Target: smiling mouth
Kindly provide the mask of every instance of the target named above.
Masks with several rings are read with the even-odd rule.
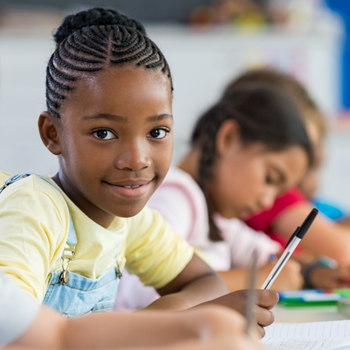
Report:
[[[129,182],[129,184],[115,184],[104,181],[104,182],[109,188],[112,192],[112,193],[125,198],[136,198],[134,199],[140,198],[144,196],[148,193],[149,186],[153,179],[149,181],[141,181],[140,180],[138,184],[130,184],[131,181],[125,181],[126,183]]]

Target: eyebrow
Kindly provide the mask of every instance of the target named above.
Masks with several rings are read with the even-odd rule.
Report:
[[[100,119],[117,121],[122,122],[126,122],[127,120],[127,119],[121,116],[104,113],[100,113],[102,114],[98,114],[87,116],[85,116],[81,119],[89,121],[90,120],[100,120]]]
[[[169,119],[173,119],[173,116],[168,114],[162,114],[158,115],[147,117],[147,122],[153,122],[160,121],[164,119],[171,118]]]
[[[126,123],[128,122],[127,118],[121,116],[105,113],[100,113],[102,114],[97,114],[89,116],[84,116],[82,119],[87,121],[92,120],[102,120],[100,119],[116,121]],[[168,114],[159,114],[161,115],[156,115],[148,117],[147,117],[146,121],[149,122],[154,122],[169,118],[173,119],[173,116]]]

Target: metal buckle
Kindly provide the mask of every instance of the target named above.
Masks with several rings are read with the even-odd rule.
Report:
[[[70,264],[74,257],[75,253],[75,246],[71,247],[73,248],[64,248],[63,253],[61,257],[62,261],[62,272],[59,277],[59,283],[63,285],[68,283],[69,279],[69,270]],[[67,266],[65,269],[65,260],[67,260]]]

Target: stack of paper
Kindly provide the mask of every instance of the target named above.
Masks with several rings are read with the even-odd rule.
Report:
[[[343,321],[317,322],[307,323],[276,323],[271,326],[266,328],[266,334],[262,341],[262,342],[268,350],[288,350],[292,349],[299,350],[314,350],[318,349],[331,350],[350,350],[350,320],[345,320]]]

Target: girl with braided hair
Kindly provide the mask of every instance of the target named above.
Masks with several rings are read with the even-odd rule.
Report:
[[[40,301],[67,316],[77,316],[92,312],[112,309],[120,276],[125,265],[130,272],[138,275],[143,283],[154,287],[163,297],[153,303],[148,309],[181,310],[202,304],[223,305],[245,313],[246,291],[227,294],[226,286],[220,278],[171,227],[159,214],[145,206],[150,197],[163,180],[170,166],[173,146],[172,133],[172,81],[169,67],[161,51],[148,37],[142,25],[112,10],[94,8],[67,17],[55,33],[56,48],[48,62],[46,86],[47,110],[40,115],[38,123],[41,139],[51,153],[58,156],[59,172],[51,178],[32,174],[20,174],[8,178],[0,190],[0,272],[10,275],[16,284]],[[278,300],[277,292],[259,291],[254,310],[260,334],[264,333],[263,327],[273,323],[272,308]]]
[[[247,226],[242,220],[253,213],[271,206],[279,193],[283,192],[300,181],[313,161],[312,147],[297,108],[291,99],[277,89],[266,84],[249,83],[239,85],[206,112],[197,122],[192,135],[192,145],[189,152],[179,164],[177,168],[171,168],[165,179],[148,203],[150,207],[159,211],[168,222],[193,246],[199,249],[208,262],[223,278],[231,291],[244,288],[247,280],[248,267],[254,249],[259,253],[257,287],[261,286],[271,271],[273,264],[270,260],[271,255],[281,251],[281,245],[269,238],[262,232],[255,231]],[[124,276],[118,294],[117,308],[133,309],[141,307],[154,297],[154,291],[145,290],[135,276]],[[281,272],[272,288],[279,289],[300,289],[303,282],[300,265],[291,259]],[[150,295],[148,300],[141,300],[146,293]]]

